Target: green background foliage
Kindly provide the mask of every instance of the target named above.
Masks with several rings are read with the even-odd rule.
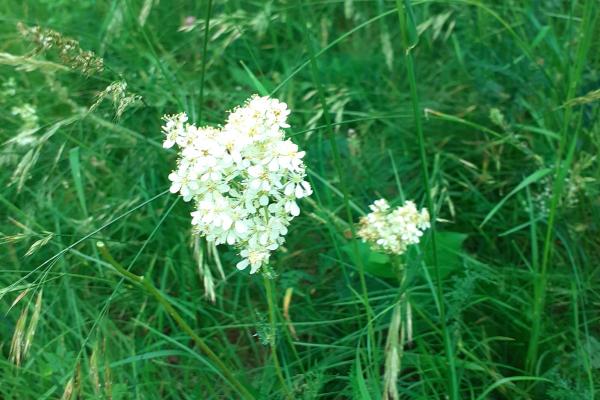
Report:
[[[595,1],[460,0],[418,1],[215,1],[147,0],[79,1],[67,0],[1,1],[0,7],[0,397],[4,399],[54,398],[177,399],[239,398],[239,394],[152,296],[117,273],[96,246],[101,240],[116,260],[134,273],[146,276],[226,365],[259,398],[381,399],[391,312],[403,291],[413,307],[413,338],[405,343],[397,387],[401,399],[591,399],[600,389],[600,330],[599,319],[600,126],[598,92],[600,85],[600,5]],[[314,195],[301,202],[302,214],[292,222],[285,246],[271,257],[272,297],[262,277],[236,271],[236,251],[194,242],[190,234],[190,206],[168,193],[168,174],[175,165],[175,152],[162,149],[161,115],[186,111],[194,123],[219,125],[228,111],[254,93],[269,93],[287,103],[292,111],[288,134],[305,152]],[[435,210],[436,258],[430,232],[399,261],[372,251],[352,237],[352,227],[375,199],[385,197],[395,206],[408,198],[425,207],[429,191]],[[87,73],[72,68],[52,49],[42,52],[20,35],[16,23],[53,29],[104,59],[104,71]],[[207,300],[204,280],[210,272],[217,301]],[[407,280],[400,289],[395,268],[401,260]],[[127,83],[123,92],[104,91],[114,82]],[[293,290],[289,308],[284,305],[284,293]]]

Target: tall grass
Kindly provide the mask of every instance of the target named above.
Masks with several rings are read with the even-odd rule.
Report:
[[[599,26],[597,1],[451,0],[429,1],[172,1],[136,0],[100,2],[6,0],[0,4],[0,206],[0,397],[7,399],[81,398],[148,399],[286,398],[383,399],[386,347],[393,315],[402,297],[411,301],[412,341],[403,342],[397,385],[398,399],[593,399],[600,385],[598,355],[600,351],[598,297],[600,195]],[[161,115],[186,111],[195,123],[214,125],[251,93],[269,94],[287,102],[292,112],[289,136],[304,150],[315,195],[301,202],[302,214],[293,221],[284,247],[273,255],[267,278],[236,271],[237,254],[225,246],[193,245],[189,223],[190,206],[166,192],[175,154],[161,148]],[[400,288],[391,259],[372,251],[356,237],[355,224],[377,198],[387,198],[393,206],[410,198],[429,209],[434,223],[421,242],[403,257],[407,273]],[[39,25],[76,40],[83,52],[65,60],[57,48],[39,49],[19,33],[17,22],[30,27]],[[103,59],[104,69],[91,74],[80,67],[85,50]]]

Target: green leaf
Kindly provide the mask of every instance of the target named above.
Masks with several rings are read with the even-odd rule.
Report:
[[[342,249],[349,257],[355,265],[357,265],[362,262],[366,273],[375,276],[383,278],[394,278],[396,274],[390,258],[388,255],[377,252],[371,249],[369,245],[361,241],[356,241],[356,244],[351,242],[342,247]],[[358,258],[356,253],[355,244],[358,249]]]
[[[341,248],[345,252],[355,265],[362,261],[366,273],[381,278],[393,278],[397,277],[397,273],[393,264],[390,256],[373,250],[369,245],[361,241],[357,241],[356,245],[358,249],[358,258],[352,241]],[[462,249],[463,243],[467,236],[466,234],[454,232],[437,232],[437,253],[438,263],[441,269],[442,278],[447,275],[452,271],[462,268]],[[433,251],[429,240],[425,245],[421,245],[423,259],[428,267],[433,266]],[[406,255],[406,264],[413,265],[420,262],[420,258],[415,251],[409,251]]]
[[[390,256],[389,256],[385,254],[374,251],[370,249],[369,248],[368,261],[368,262],[372,263],[381,264],[389,264],[391,261]],[[364,246],[368,247],[366,244],[362,243]]]
[[[449,274],[449,273],[462,267],[462,247],[467,235],[462,233],[452,232],[436,232],[437,256],[438,264],[442,278]],[[433,267],[433,251],[431,241],[428,241],[426,245],[423,248],[423,253],[425,264],[429,267]]]

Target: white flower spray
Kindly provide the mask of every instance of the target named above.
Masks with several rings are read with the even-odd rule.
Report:
[[[400,255],[404,253],[409,245],[418,244],[424,231],[430,227],[430,218],[427,209],[417,210],[415,203],[411,201],[406,201],[403,206],[398,207],[392,210],[385,199],[379,199],[369,206],[372,212],[361,218],[358,234],[363,240],[368,243],[376,250],[395,255]]]
[[[283,128],[288,128],[287,119],[290,112],[286,104],[275,99],[255,95],[246,101],[244,105],[231,111],[224,127],[197,127],[189,123],[185,113],[164,117],[166,123],[162,128],[165,135],[164,147],[169,148],[175,145],[179,146],[179,157],[176,170],[169,175],[172,193],[179,192],[185,201],[194,201],[196,209],[192,214],[192,224],[196,232],[215,244],[230,244],[239,249],[242,260],[236,264],[240,271],[250,266],[250,272],[254,273],[267,264],[271,253],[284,243],[290,221],[301,212],[296,200],[310,195],[312,191],[310,184],[305,180],[306,173],[303,159],[305,152],[299,151],[298,146],[284,136]]]

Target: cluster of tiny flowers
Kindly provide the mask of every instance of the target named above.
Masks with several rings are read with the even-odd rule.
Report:
[[[244,105],[231,111],[224,126],[219,128],[209,127],[197,127],[189,123],[185,113],[165,117],[163,129],[165,136],[164,147],[169,148],[175,145],[179,147],[179,157],[176,170],[169,175],[172,193],[179,192],[185,201],[194,201],[196,209],[192,214],[192,224],[196,232],[215,244],[226,243],[238,247],[242,260],[236,265],[241,271],[250,265],[252,274],[268,262],[271,252],[283,244],[291,220],[301,212],[296,200],[310,195],[313,189],[305,179],[304,151],[298,151],[298,146],[284,136],[283,128],[288,128],[287,119],[290,112],[286,104],[275,99],[255,95],[246,101]]]
[[[414,202],[410,201],[406,201],[403,206],[391,210],[388,203],[385,199],[381,199],[374,202],[369,208],[373,211],[360,219],[358,234],[363,240],[371,245],[375,249],[390,254],[400,255],[406,251],[408,246],[419,242],[424,231],[430,227],[430,218],[427,209],[418,210]]]

